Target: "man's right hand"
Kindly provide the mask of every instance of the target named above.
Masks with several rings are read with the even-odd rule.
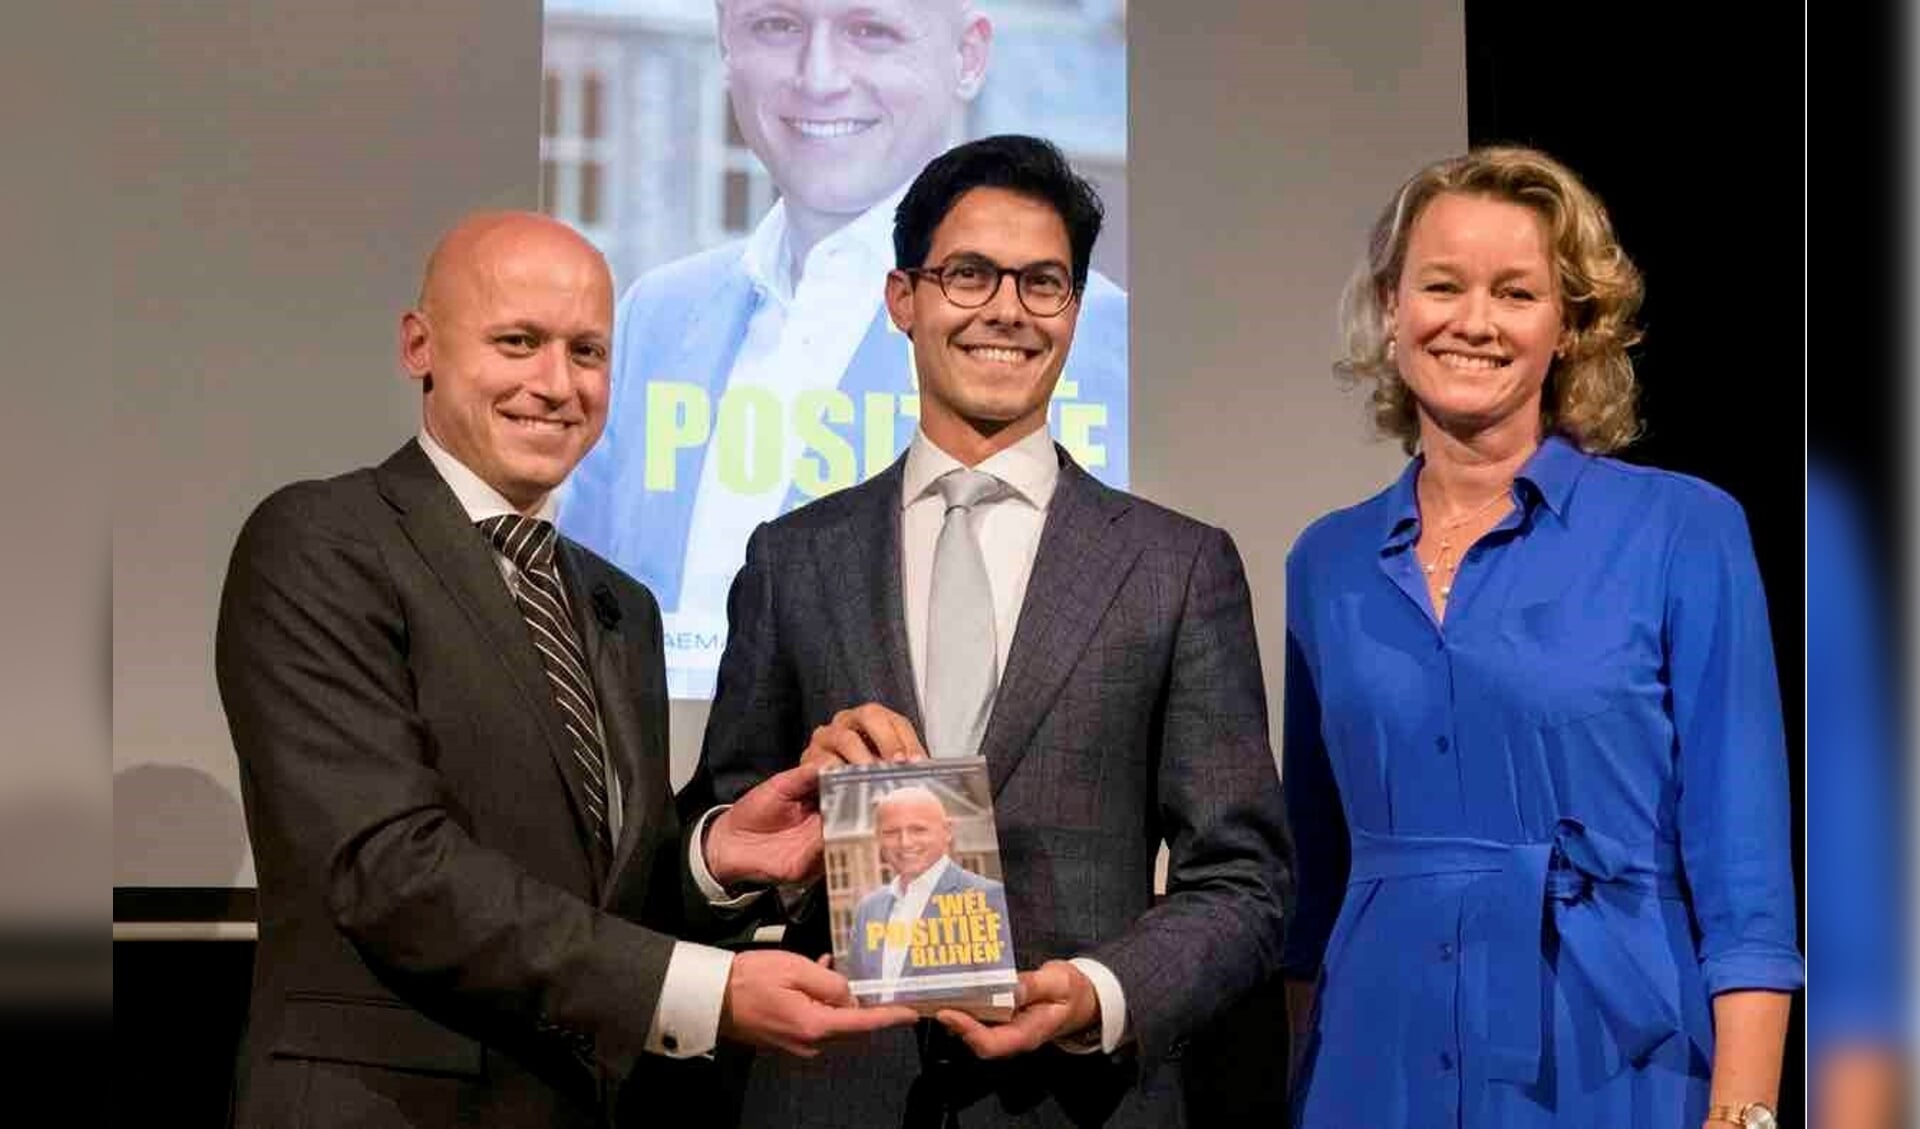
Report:
[[[822,860],[822,824],[818,806],[818,767],[802,764],[763,780],[709,823],[703,850],[708,871],[721,885],[809,882],[819,877]]]
[[[802,1057],[812,1057],[835,1038],[913,1023],[918,1017],[912,1009],[899,1006],[859,1007],[845,978],[824,965],[786,951],[758,950],[736,954],[732,962],[720,1019],[720,1036],[756,1046],[774,1048]]]
[[[902,762],[925,759],[928,755],[910,721],[902,715],[877,703],[869,703],[837,712],[825,725],[816,727],[800,763],[831,767],[842,764],[853,765]]]

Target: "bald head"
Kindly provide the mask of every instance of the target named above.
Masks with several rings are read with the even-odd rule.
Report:
[[[901,880],[909,882],[923,874],[950,851],[952,837],[951,822],[941,801],[930,789],[915,784],[889,791],[874,802],[875,831],[882,859]]]
[[[597,439],[605,420],[613,306],[611,275],[603,257],[588,241],[563,223],[532,212],[485,212],[466,217],[439,240],[427,261],[416,307],[401,317],[401,360],[408,372],[423,383],[423,425],[430,436],[523,513],[534,513]]]
[[[957,20],[971,14],[975,6],[974,0],[894,0],[893,7],[915,9],[937,16],[950,16]],[[729,11],[742,10],[766,5],[768,0],[713,0],[719,25],[723,31]],[[847,3],[847,7],[859,6]]]
[[[420,308],[431,312],[434,306],[458,300],[468,286],[500,264],[522,257],[551,257],[557,261],[585,261],[605,276],[609,297],[612,289],[610,272],[600,251],[569,225],[539,213],[519,211],[485,211],[468,214],[438,240],[428,257],[417,301]]]
[[[944,818],[945,812],[944,805],[932,790],[922,785],[914,784],[895,788],[879,796],[874,802],[877,816],[880,810],[890,807],[911,807],[939,812]]]

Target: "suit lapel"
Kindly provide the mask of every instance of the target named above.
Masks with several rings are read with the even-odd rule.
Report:
[[[573,806],[577,829],[585,826],[585,798],[572,762],[571,740],[559,718],[545,672],[528,635],[528,629],[483,535],[470,523],[460,505],[416,442],[410,442],[376,471],[383,494],[402,511],[402,529],[421,556],[490,645],[486,648],[498,659],[526,709],[545,735],[548,751]],[[577,839],[582,850],[587,850],[584,834]]]
[[[846,395],[854,410],[854,430],[858,438],[858,465],[864,469],[884,465],[903,455],[914,432],[914,417],[898,407],[901,401],[915,394],[909,372],[910,353],[908,339],[894,327],[882,302],[837,385],[838,391]],[[789,487],[781,513],[789,512],[811,500],[796,483]],[[867,405],[865,397],[878,394],[889,397],[884,408]]]
[[[931,893],[932,896],[957,894],[965,891],[959,864],[949,856],[947,868]]]
[[[1009,653],[983,743],[993,794],[998,795],[1095,631],[1140,549],[1126,538],[1123,516],[1131,507],[1131,498],[1100,485],[1060,450],[1061,474],[1048,512]]]
[[[708,298],[695,303],[671,365],[650,371],[648,381],[675,381],[699,385],[707,399],[709,419],[718,419],[719,402],[759,301],[752,283],[739,263],[733,263]],[[618,559],[643,561],[642,573],[668,608],[679,609],[684,582],[685,551],[705,461],[713,444],[703,441],[677,456],[674,489],[669,492],[634,489],[633,493],[645,514],[634,527],[643,533]]]
[[[886,308],[882,302],[850,361],[840,384],[840,389],[856,396],[872,393],[883,393],[903,396],[915,392],[909,370],[911,355],[908,338],[893,326]],[[896,436],[894,455],[899,454],[913,435],[910,418],[902,416],[899,422],[905,425]]]
[[[659,774],[646,771],[646,764],[662,763],[667,754],[660,746],[660,727],[644,725],[639,706],[661,691],[631,660],[630,632],[642,629],[619,601],[614,589],[571,541],[561,540],[557,551],[594,686],[609,755],[618,767],[622,792],[620,837],[615,846],[608,880],[602,889],[602,902],[610,898],[616,885],[611,876],[618,875],[659,799],[658,790]]]
[[[820,570],[819,583],[840,595],[827,602],[844,657],[858,684],[852,688],[854,701],[878,701],[892,706],[909,718],[918,733],[922,726],[906,634],[901,575],[900,495],[904,458],[867,483],[850,489],[848,513],[839,521],[814,532],[815,557]]]

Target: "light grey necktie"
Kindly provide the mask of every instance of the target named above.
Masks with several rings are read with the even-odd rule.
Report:
[[[935,482],[945,504],[945,520],[936,542],[930,586],[926,658],[926,735],[929,755],[939,758],[977,755],[984,736],[998,678],[994,608],[985,564],[972,521],[974,506],[998,495],[1003,483],[988,473],[962,468],[950,472]]]

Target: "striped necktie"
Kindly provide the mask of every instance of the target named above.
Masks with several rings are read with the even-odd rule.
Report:
[[[597,700],[585,665],[584,652],[555,563],[556,529],[549,521],[505,514],[476,523],[496,548],[520,573],[514,596],[545,670],[553,696],[570,739],[577,779],[586,798],[589,832],[605,863],[612,855],[607,809],[606,752],[601,738]]]

